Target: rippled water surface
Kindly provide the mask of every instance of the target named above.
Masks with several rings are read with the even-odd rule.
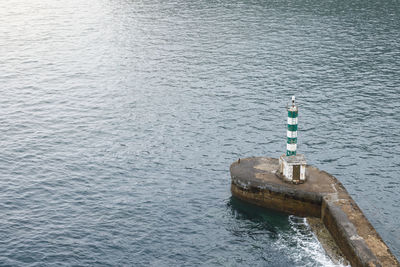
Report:
[[[333,266],[303,219],[262,210],[231,198],[229,165],[240,157],[267,155],[277,157],[285,151],[286,120],[285,105],[293,93],[300,102],[299,151],[306,154],[309,163],[329,172],[340,179],[396,256],[400,258],[400,183],[399,179],[400,167],[400,1],[267,0],[263,1],[151,0],[147,1],[123,0],[55,1],[1,0],[0,5],[0,215],[0,265],[39,266],[77,265],[233,266]]]

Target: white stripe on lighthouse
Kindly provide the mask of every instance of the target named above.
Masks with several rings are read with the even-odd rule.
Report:
[[[298,124],[298,118],[297,117],[295,118],[288,117],[288,123],[289,125],[293,125]]]
[[[297,131],[287,131],[287,137],[292,138],[296,138],[297,136]]]
[[[298,144],[287,144],[287,150],[292,151],[296,151],[297,145]]]

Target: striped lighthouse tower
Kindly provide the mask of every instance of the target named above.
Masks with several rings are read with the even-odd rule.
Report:
[[[298,118],[298,109],[296,105],[295,104],[295,96],[292,96],[292,101],[291,106],[288,107],[288,117],[287,124],[288,122],[287,133],[287,145],[286,156],[296,156],[297,144],[297,138]]]
[[[279,175],[284,181],[295,183],[293,184],[304,183],[306,180],[306,160],[304,154],[297,154],[297,143],[298,113],[298,109],[295,103],[295,96],[292,97],[291,105],[287,107],[288,114],[287,125],[287,141],[286,154],[283,154],[279,159]]]

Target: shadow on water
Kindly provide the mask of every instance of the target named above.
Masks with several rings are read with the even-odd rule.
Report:
[[[289,217],[294,217],[284,213],[279,212],[248,203],[241,200],[233,196],[231,196],[227,205],[230,209],[232,216],[236,219],[250,222],[261,227],[264,227],[270,231],[275,232],[282,231],[286,231],[290,230]]]
[[[276,211],[245,202],[233,196],[231,196],[227,205],[230,209],[233,218],[239,222],[241,221],[246,222],[247,226],[253,226],[250,228],[256,228],[269,233],[269,236],[273,238],[279,235],[284,236],[291,235],[295,235],[308,238],[313,235],[311,229],[306,221],[306,218],[287,214],[282,212]],[[289,246],[294,245],[289,243]]]

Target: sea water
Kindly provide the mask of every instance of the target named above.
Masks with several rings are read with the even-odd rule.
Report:
[[[0,6],[0,265],[25,266],[72,266],[334,266],[303,219],[254,207],[231,197],[229,166],[236,159],[252,156],[279,156],[286,151],[286,104],[294,94],[299,102],[299,134],[298,151],[305,154],[309,163],[336,176],[344,185],[396,256],[400,257],[399,205],[400,137],[399,129],[400,117],[400,1],[266,0],[227,1],[187,0],[121,0],[55,1],[2,0]]]

